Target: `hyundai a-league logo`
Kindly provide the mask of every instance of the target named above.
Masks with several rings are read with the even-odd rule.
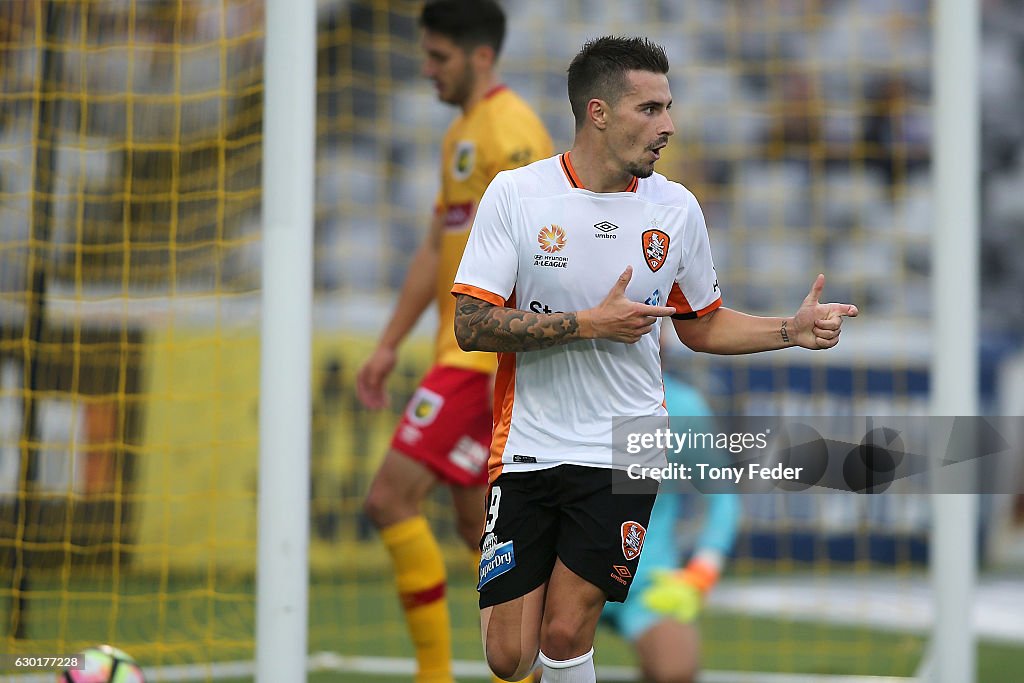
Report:
[[[543,227],[538,234],[538,242],[541,249],[545,252],[551,254],[556,253],[563,249],[566,244],[566,234],[563,228],[557,225],[553,224],[552,225]]]

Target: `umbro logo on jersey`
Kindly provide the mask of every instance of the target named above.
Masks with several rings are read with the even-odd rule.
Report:
[[[642,243],[645,261],[652,272],[657,272],[664,264],[668,253],[670,240],[668,235],[663,231],[656,229],[648,229],[642,233]]]
[[[616,239],[618,235],[610,234],[612,231],[617,230],[619,226],[616,225],[607,221],[603,221],[593,225],[600,232],[593,235],[597,238],[610,239]]]

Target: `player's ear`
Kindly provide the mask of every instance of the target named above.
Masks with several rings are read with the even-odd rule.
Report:
[[[587,112],[588,118],[594,125],[597,129],[604,130],[607,126],[607,122],[609,110],[608,104],[602,100],[597,98],[593,98],[587,102]]]
[[[485,71],[493,68],[495,64],[497,56],[494,48],[489,45],[478,45],[471,50],[470,58],[475,68],[479,71]]]

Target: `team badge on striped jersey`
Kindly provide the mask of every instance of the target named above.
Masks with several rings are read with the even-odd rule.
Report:
[[[634,521],[626,521],[621,526],[622,551],[627,561],[631,561],[640,556],[646,532],[645,527]]]
[[[669,248],[669,236],[663,231],[656,229],[648,229],[642,233],[642,242],[645,261],[652,272],[657,272],[665,262]]]
[[[457,142],[453,157],[452,174],[458,181],[463,181],[469,178],[473,170],[475,163],[475,145],[473,141],[466,140]]]

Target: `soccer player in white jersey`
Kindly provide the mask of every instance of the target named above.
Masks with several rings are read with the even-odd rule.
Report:
[[[627,476],[612,460],[612,421],[614,416],[666,416],[657,330],[669,315],[679,337],[690,349],[719,354],[751,353],[794,346],[821,350],[838,344],[842,317],[858,314],[853,304],[818,303],[825,277],[819,274],[806,298],[792,317],[757,317],[723,307],[703,215],[692,193],[654,172],[654,165],[675,129],[668,111],[672,103],[664,49],[643,38],[602,37],[586,43],[568,68],[568,95],[577,126],[571,151],[496,176],[483,196],[452,290],[456,297],[455,334],[463,350],[499,352],[489,470],[489,491],[479,576],[482,633],[488,665],[502,679],[522,678],[540,658],[544,683],[590,683],[595,681],[592,640],[605,601],[624,601],[637,568],[657,485],[627,494],[613,491]]]

